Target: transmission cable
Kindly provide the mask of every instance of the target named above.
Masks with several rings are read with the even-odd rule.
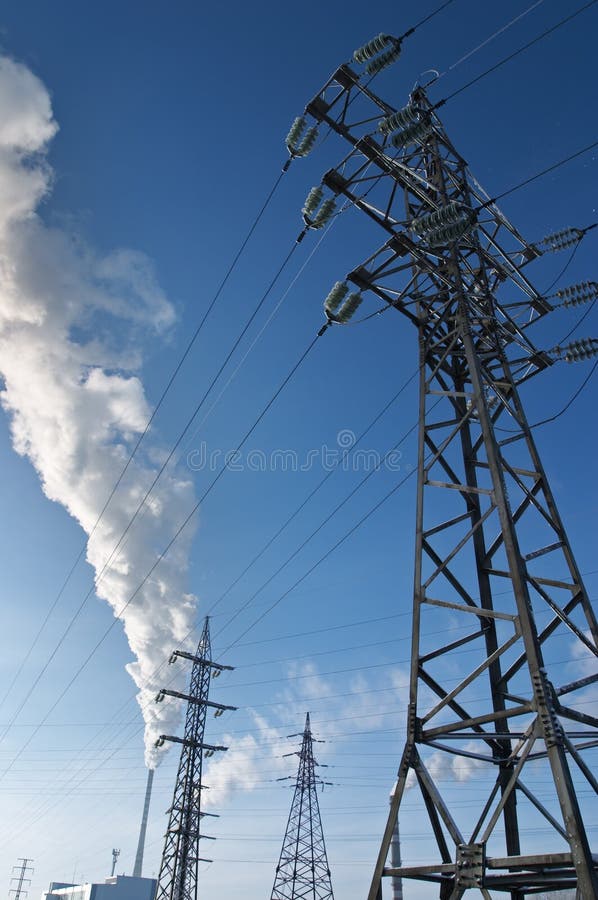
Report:
[[[193,433],[189,438],[187,446],[189,448],[194,439],[226,392],[260,339],[275,317],[289,294],[317,252],[337,220],[337,215],[331,220],[294,276],[284,291],[273,309],[245,351],[209,408],[195,428]],[[348,203],[338,213],[343,212],[352,204]]]
[[[433,108],[437,109],[443,106],[448,102],[484,78],[524,52],[560,28],[597,3],[598,0],[591,0],[571,14],[565,17],[545,31],[474,78],[436,103]]]
[[[577,252],[584,237],[586,232],[589,229],[585,229],[579,240],[575,244],[571,252],[567,261],[550,284],[544,291],[544,296],[548,295],[550,292],[562,278],[573,262]]]
[[[598,360],[596,360],[593,365],[589,373],[579,387],[561,410],[557,413],[549,417],[534,423],[528,427],[531,429],[539,427],[539,426],[553,422],[558,419],[568,411],[588,384],[593,376],[598,366]]]
[[[504,25],[498,29],[474,48],[461,57],[444,71],[436,75],[436,77],[426,84],[426,88],[436,83],[464,62],[466,61],[510,28],[544,2],[544,0],[535,0],[534,3]]]
[[[243,570],[210,607],[207,614],[211,615],[213,611],[220,603],[233,589],[298,515],[311,500],[321,489],[378,422],[398,399],[411,383],[420,371],[419,366],[415,371],[362,431],[351,446],[343,451],[338,457],[334,465],[310,492],[307,496],[283,523]]]
[[[506,197],[546,175],[598,146],[598,140],[597,140],[556,163],[548,167],[517,184],[513,187],[503,192],[485,203],[484,206],[502,199]],[[596,226],[591,225],[586,231]],[[593,2],[598,2],[598,0],[593,0]]]
[[[456,0],[447,0],[438,7],[420,20],[411,28],[403,35],[403,38],[413,33],[423,25],[429,21],[451,4]]]
[[[304,581],[333,553],[397,492],[417,470],[413,468],[365,514],[322,556],[298,579],[248,626],[238,637],[225,648],[223,654],[227,652],[238,643],[277,606]]]
[[[248,599],[243,602],[224,625],[216,633],[214,637],[218,637],[253,601],[290,563],[336,514],[361,488],[381,467],[389,457],[420,424],[417,420],[394,445],[387,452],[376,465],[337,505],[317,527],[277,569]]]

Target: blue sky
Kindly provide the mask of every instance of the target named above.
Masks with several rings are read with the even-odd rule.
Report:
[[[129,280],[139,258],[113,256],[124,247],[143,253],[147,292],[129,292],[128,303],[147,304],[120,317],[106,306],[76,325],[81,342],[97,333],[119,360],[136,349],[128,369],[140,377],[151,409],[286,157],[283,140],[293,119],[339,63],[378,31],[403,32],[414,22],[393,4],[307,3],[287,9],[270,2],[200,7],[196,4],[23,2],[2,11],[2,52],[33,72],[49,92],[58,131],[47,147],[53,182],[38,210],[43,227],[80,247],[98,288],[118,284],[117,262],[126,265]],[[232,624],[226,622],[364,476],[362,471],[338,471],[252,570],[213,611],[214,655],[238,641],[222,660],[238,668],[214,684],[214,697],[240,709],[210,724],[210,737],[235,747],[225,772],[211,775],[221,818],[214,821],[214,864],[202,875],[206,893],[224,889],[227,897],[262,898],[271,886],[291,796],[275,779],[290,772],[285,735],[300,729],[309,708],[333,786],[320,797],[335,892],[347,900],[364,896],[380,838],[403,735],[412,569],[413,478],[333,555],[243,638],[242,633],[416,463],[415,434],[401,446],[400,470],[377,473]],[[111,847],[122,848],[118,871],[131,871],[144,790],[143,725],[126,665],[133,658],[119,624],[16,761],[12,762],[114,617],[106,603],[91,596],[65,642],[0,744],[5,798],[1,828],[7,882],[17,856],[35,858],[34,896],[53,880],[100,879],[109,873]],[[595,139],[593,58],[598,11],[595,7],[448,104],[441,112],[447,131],[489,194],[497,194]],[[261,311],[237,359],[261,329],[290,283],[299,275],[279,311],[199,433],[182,446],[180,463],[163,489],[164,514],[154,528],[139,533],[148,554],[162,546],[210,481],[209,472],[188,465],[190,451],[231,451],[322,323],[321,303],[332,285],[378,246],[380,238],[353,213],[341,218],[300,273],[318,239],[308,235]],[[340,431],[360,432],[416,369],[415,335],[399,317],[388,316],[326,335],[246,446],[265,455],[292,449],[302,463],[311,449],[337,448]],[[7,414],[1,414],[0,439],[2,470],[2,683],[9,684],[84,542],[83,531],[61,504],[47,499],[31,462],[14,451]],[[152,427],[140,480],[175,438],[301,228],[300,212],[306,193],[345,151],[334,141],[291,168]],[[178,591],[197,596],[197,623],[325,473],[320,463],[304,471],[231,471],[214,487],[168,576]],[[591,383],[567,415],[538,431],[538,443],[591,595],[595,597],[595,383]],[[459,0],[407,42],[400,62],[376,81],[376,91],[399,106],[425,69],[445,70],[531,4],[522,0],[491,4]],[[587,225],[596,220],[595,157],[589,153],[504,201],[503,210],[530,241],[566,225]],[[544,0],[512,28],[443,77],[431,96],[437,101],[562,17],[563,4]],[[0,726],[6,726],[94,580],[90,565],[80,564],[0,714]],[[587,373],[587,367],[562,364],[531,384],[524,395],[532,422],[560,410]],[[413,383],[367,437],[365,447],[383,455],[416,421],[416,391]],[[158,870],[164,821],[176,762],[172,752],[157,770],[146,858],[147,874]],[[581,245],[562,283],[595,278],[596,230]],[[555,278],[567,257],[546,256],[534,264],[530,277],[541,290]],[[577,321],[573,313],[555,313],[537,337],[550,347]],[[475,803],[475,780],[458,788],[462,803]],[[410,850],[425,857],[425,839],[414,831]],[[592,312],[577,336],[596,334]]]

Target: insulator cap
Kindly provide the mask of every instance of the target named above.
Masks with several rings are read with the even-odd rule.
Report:
[[[411,143],[422,143],[432,132],[432,125],[430,121],[423,120],[416,122],[402,130],[392,135],[391,140],[392,145],[399,149],[404,147]]]
[[[324,302],[324,309],[327,315],[331,315],[335,313],[338,308],[347,295],[349,288],[346,282],[336,282],[326,298]]]
[[[368,75],[373,76],[394,63],[399,57],[401,53],[401,46],[398,42],[394,47],[377,57],[371,60],[367,65],[365,70]]]
[[[353,52],[353,60],[358,63],[364,63],[382,50],[395,40],[390,34],[381,33]]]
[[[467,233],[471,232],[471,226],[473,223],[473,218],[464,216],[461,220],[453,224],[440,227],[432,230],[425,235],[426,242],[431,246],[437,246],[456,241]]]
[[[300,116],[295,119],[285,140],[285,142],[290,152],[294,146],[295,146],[306,126],[306,120],[304,116]]]
[[[411,103],[405,107],[389,116],[384,118],[378,123],[377,130],[383,134],[388,134],[398,129],[400,129],[419,121],[420,117],[420,109],[415,104]]]
[[[415,234],[422,235],[434,228],[443,225],[453,224],[460,220],[463,210],[463,206],[456,201],[451,201],[446,205],[414,219],[411,224],[411,228]]]
[[[302,212],[304,221],[308,228],[320,229],[331,219],[336,207],[336,202],[334,198],[327,198],[322,203],[323,191],[322,186],[318,186],[311,189],[305,202]]]
[[[598,282],[590,281],[583,281],[559,290],[554,295],[563,301],[562,305],[567,308],[577,306],[589,302],[598,298]]]
[[[311,216],[315,211],[321,202],[323,197],[323,190],[321,186],[318,186],[311,189],[305,201],[302,211],[304,216]]]
[[[342,323],[346,323],[354,314],[363,301],[362,293],[358,292],[352,292],[347,298],[340,307],[336,315],[336,320]]]
[[[470,230],[475,220],[475,213],[456,201],[451,201],[447,205],[413,220],[411,224],[412,231],[431,246],[435,246],[457,240]]]
[[[551,352],[558,358],[563,359],[569,363],[585,360],[598,355],[598,338],[587,338],[574,341],[563,347],[557,345]]]
[[[285,143],[291,157],[304,157],[312,150],[316,140],[318,132],[317,125],[312,126],[306,130],[307,124],[305,117],[302,116],[295,119],[285,140]]]
[[[557,252],[574,245],[580,241],[583,237],[584,233],[581,229],[575,228],[566,228],[551,234],[545,237],[539,242],[538,247],[542,252]]]

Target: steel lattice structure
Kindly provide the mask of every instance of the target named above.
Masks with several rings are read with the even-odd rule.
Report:
[[[209,625],[207,616],[195,655],[178,650],[173,652],[170,663],[181,657],[193,662],[188,694],[166,689],[161,690],[156,699],[159,703],[166,695],[185,700],[187,704],[184,738],[163,734],[156,743],[160,745],[167,741],[181,743],[181,754],[169,817],[157,886],[156,900],[196,900],[198,893],[198,862],[207,861],[199,855],[200,840],[214,840],[209,836],[200,832],[201,819],[212,814],[203,812],[201,808],[202,784],[202,764],[204,755],[226,750],[226,747],[203,743],[207,711],[210,707],[218,713],[236,708],[208,701],[211,676],[233,668],[212,662]]]
[[[310,725],[310,717],[307,713],[301,748],[295,755],[300,758],[293,798],[270,900],[334,900],[317,795],[318,784],[324,784],[316,773],[317,764],[313,752],[313,740]]]
[[[577,785],[593,797],[598,787],[586,755],[598,744],[598,721],[583,704],[584,691],[598,679],[596,674],[567,682],[558,664],[564,656],[596,659],[598,628],[520,398],[519,387],[553,362],[529,339],[530,327],[552,308],[525,275],[526,266],[540,255],[540,249],[525,241],[478,184],[450,140],[424,90],[417,87],[399,112],[365,87],[351,67],[342,65],[306,108],[306,116],[329,128],[351,145],[344,160],[322,178],[333,197],[343,196],[387,233],[383,246],[346,277],[360,292],[369,291],[401,313],[417,328],[420,366],[418,470],[412,640],[407,736],[368,900],[382,900],[382,877],[395,875],[435,885],[440,898],[459,898],[470,888],[488,899],[498,893],[518,899],[543,890],[575,887],[582,898],[598,897],[598,879],[580,808]],[[387,866],[393,828],[409,787],[415,786],[422,815],[404,820],[402,834],[408,838],[408,822],[425,823],[434,851],[425,865]],[[475,767],[479,800],[473,809],[460,809],[446,799],[448,788],[438,772],[457,772],[463,766]],[[321,226],[311,215],[316,201],[309,198],[303,213],[307,225]],[[342,322],[332,303],[327,309],[330,321]],[[536,838],[528,825],[543,829]]]

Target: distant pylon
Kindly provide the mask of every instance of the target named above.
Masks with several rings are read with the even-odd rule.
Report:
[[[198,862],[212,862],[199,856],[199,843],[201,839],[215,840],[214,838],[200,833],[200,821],[204,816],[215,815],[201,811],[202,777],[202,763],[204,755],[210,756],[217,751],[226,751],[226,747],[203,743],[207,708],[215,709],[215,716],[237,708],[208,701],[211,676],[233,668],[212,662],[208,616],[207,616],[195,656],[183,651],[173,651],[170,664],[180,657],[193,661],[189,694],[162,688],[155,700],[160,703],[168,695],[187,701],[184,738],[162,734],[155,744],[160,747],[166,740],[182,744],[180,759],[166,834],[155,900],[197,900]]]
[[[16,874],[11,878],[11,882],[16,881],[18,886],[9,890],[9,895],[15,894],[13,900],[19,900],[27,896],[28,892],[24,887],[25,884],[30,885],[31,879],[27,877],[28,873],[35,870],[28,864],[33,861],[31,858],[18,858],[20,865],[12,867],[14,873],[16,869]]]
[[[329,784],[317,777],[315,770],[318,765],[313,754],[313,739],[310,727],[310,717],[308,712],[300,751],[292,753],[300,758],[294,794],[270,900],[334,900],[317,795],[317,785]]]

